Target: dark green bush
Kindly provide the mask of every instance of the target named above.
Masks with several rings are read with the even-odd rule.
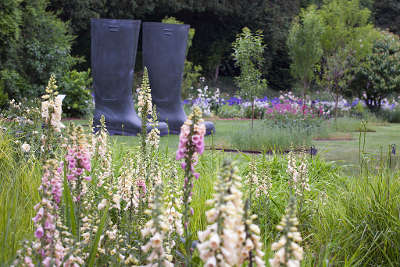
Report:
[[[4,93],[5,91],[8,95],[10,99],[16,99],[20,102],[24,96],[25,89],[30,87],[30,86],[25,78],[19,73],[15,70],[9,69],[2,69],[4,70],[0,70],[0,81],[3,85]]]
[[[4,92],[4,84],[0,79],[0,109],[6,108],[4,107],[6,106],[8,101],[8,97],[7,93]]]
[[[63,102],[63,111],[67,117],[81,117],[89,114],[93,105],[90,90],[92,79],[90,76],[90,70],[80,72],[73,70],[66,73],[63,77],[59,84],[60,91],[59,92],[66,95],[66,96]]]
[[[1,13],[0,30],[0,78],[4,83],[4,90],[10,98],[13,98],[19,101],[24,97],[35,97],[41,95],[43,92],[51,73],[54,73],[59,80],[78,60],[70,55],[70,49],[73,38],[68,29],[67,24],[58,19],[56,15],[47,10],[49,0],[14,1],[10,1],[0,4]],[[7,21],[9,17],[13,18],[12,23]],[[6,23],[2,20],[5,19]]]
[[[392,110],[382,110],[379,114],[381,117],[391,123],[400,123],[400,108],[395,108]]]

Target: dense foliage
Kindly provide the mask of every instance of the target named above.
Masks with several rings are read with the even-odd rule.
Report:
[[[355,77],[352,82],[353,92],[363,99],[370,110],[376,111],[380,110],[383,99],[394,93],[400,93],[400,41],[398,36],[387,32],[382,32],[381,37],[374,42],[373,51],[371,54],[366,57],[356,69],[355,73]]]
[[[2,1],[1,8],[0,39],[0,80],[9,98],[21,99],[23,97],[38,96],[52,73],[61,78],[68,69],[74,64],[75,60],[70,54],[70,49],[73,38],[69,33],[66,23],[62,22],[56,15],[47,10],[48,1],[44,0],[23,1],[19,0],[11,0],[7,1]]]
[[[372,43],[368,36],[373,26],[388,29],[396,34],[400,32],[397,21],[400,13],[400,4],[393,0],[374,1],[370,0],[297,0],[281,1],[269,0],[247,1],[223,1],[203,0],[199,1],[127,0],[122,1],[112,0],[107,1],[95,0],[91,1],[79,0],[64,1],[58,0],[4,0],[0,4],[0,106],[4,106],[7,99],[35,96],[44,86],[51,73],[54,73],[61,82],[65,73],[75,64],[78,71],[86,71],[90,65],[90,18],[140,19],[144,21],[160,21],[164,18],[173,16],[184,23],[189,24],[196,31],[188,57],[186,68],[188,75],[184,85],[187,89],[197,82],[200,74],[213,83],[225,81],[225,76],[230,77],[239,75],[239,68],[234,65],[231,43],[244,26],[253,31],[261,30],[266,48],[263,54],[265,64],[261,75],[269,81],[269,88],[276,90],[290,90],[296,85],[290,71],[291,61],[295,62],[294,57],[289,57],[289,53],[294,53],[287,42],[294,17],[301,15],[301,9],[306,8],[313,4],[317,7],[316,13],[320,14],[326,29],[322,37],[321,42],[324,52],[324,59],[314,67],[314,73],[323,82],[319,84],[310,82],[310,88],[327,88],[336,94],[343,94],[352,89],[348,87],[346,70],[357,64],[346,59],[355,55],[364,55],[371,51]],[[137,58],[137,69],[142,69],[140,46]]]
[[[291,27],[288,38],[288,42],[289,54],[292,60],[291,68],[293,76],[302,81],[303,87],[303,98],[305,95],[310,85],[314,78],[315,72],[315,66],[320,60],[323,52],[320,40],[324,30],[324,26],[320,15],[316,13],[315,6],[311,6],[300,14],[300,18],[295,19]]]

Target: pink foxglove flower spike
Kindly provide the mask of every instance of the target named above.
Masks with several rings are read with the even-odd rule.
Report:
[[[202,113],[199,107],[195,106],[192,113],[188,117],[184,124],[182,125],[179,140],[179,145],[176,154],[176,160],[180,160],[184,159],[184,161],[181,165],[185,172],[184,186],[183,191],[183,203],[184,207],[183,214],[184,236],[185,242],[185,249],[186,253],[185,258],[186,266],[190,266],[192,250],[192,242],[191,235],[189,231],[189,219],[192,215],[190,204],[191,200],[193,185],[193,177],[198,180],[200,174],[196,172],[194,168],[198,161],[198,156],[204,152],[204,137],[206,130],[204,122],[202,118]]]

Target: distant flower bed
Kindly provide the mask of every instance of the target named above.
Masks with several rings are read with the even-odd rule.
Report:
[[[284,115],[292,118],[301,115],[302,117],[315,118],[320,118],[329,119],[334,113],[336,103],[333,101],[314,99],[310,96],[306,96],[305,101],[300,97],[295,96],[292,92],[288,92],[277,97],[270,98],[266,96],[256,99],[254,104],[255,118],[264,118],[273,119],[280,118]],[[199,93],[197,98],[189,99],[184,100],[184,104],[195,105],[200,106],[206,116],[212,113],[223,118],[233,117],[244,118],[251,118],[251,103],[236,96],[231,97],[226,99],[222,97],[218,89],[212,93],[207,86],[203,89],[198,89]],[[358,114],[363,113],[366,108],[365,102],[357,98],[349,100],[341,97],[337,104],[337,109],[339,116],[353,114]],[[399,103],[395,98],[391,99],[386,98],[382,100],[381,109],[386,112],[395,110],[399,107]]]

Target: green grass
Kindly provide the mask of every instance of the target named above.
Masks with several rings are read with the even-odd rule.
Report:
[[[327,128],[329,131],[346,132],[359,132],[360,130],[364,130],[361,126],[360,120],[355,118],[347,117],[341,117],[336,119],[332,119],[325,121],[323,126]],[[367,131],[373,131],[375,130],[368,125],[367,126]]]
[[[301,223],[300,227],[304,240],[303,244],[306,254],[303,266],[324,266],[328,262],[334,266],[395,266],[400,259],[400,254],[397,250],[400,245],[399,204],[400,183],[397,179],[398,175],[387,169],[375,169],[382,162],[371,160],[364,165],[364,175],[353,177],[344,176],[336,164],[325,161],[326,157],[338,161],[350,154],[353,161],[345,161],[344,164],[358,164],[358,133],[352,133],[354,140],[348,141],[314,141],[320,151],[320,156],[312,158],[308,157],[311,191],[306,193],[306,201],[299,216]],[[278,154],[264,157],[260,155],[249,155],[241,153],[226,153],[209,149],[200,158],[196,169],[200,174],[200,179],[195,182],[192,205],[194,214],[190,227],[195,237],[198,231],[206,227],[205,211],[209,209],[204,203],[213,195],[213,185],[217,177],[223,159],[237,160],[242,178],[248,173],[247,165],[253,158],[259,162],[258,168],[270,174],[273,183],[269,198],[254,199],[252,210],[259,215],[258,222],[261,228],[266,254],[271,256],[270,244],[277,239],[276,225],[284,212],[288,197],[288,179],[286,158]],[[41,169],[39,162],[31,158],[27,158],[10,145],[12,141],[9,136],[1,135],[0,144],[0,204],[0,262],[7,264],[12,260],[21,240],[33,238],[32,219],[34,215],[33,207],[39,200],[37,189],[40,183]],[[377,132],[366,132],[366,153],[379,154],[380,146],[395,143],[399,136],[400,125],[392,124],[385,126],[372,126]],[[111,138],[113,155],[113,165],[116,175],[129,150],[133,150],[139,143],[139,138],[131,137],[115,136]],[[206,137],[206,145],[218,145],[229,141],[229,137],[233,130],[242,127],[249,127],[251,121],[216,121],[217,135]],[[161,139],[161,157],[160,164],[172,163],[178,140],[178,136],[168,136]],[[177,177],[170,177],[182,183],[183,173],[180,169]],[[335,154],[327,148],[330,145],[336,150]],[[348,149],[345,154],[344,148]]]
[[[339,137],[337,140],[312,141],[323,159],[330,161],[335,161],[342,165],[354,166],[359,164],[359,132],[353,131],[347,133],[331,131],[328,136]],[[383,125],[370,123],[367,127],[372,131],[366,132],[367,153],[379,156],[382,150],[385,152],[390,144],[397,144],[398,149],[400,149],[400,124],[387,124]],[[251,120],[215,120],[216,132],[215,136],[207,136],[205,139],[206,146],[213,147],[238,148],[231,145],[231,136],[242,129],[251,129]],[[178,136],[162,136],[160,144],[162,150],[175,151],[178,146]],[[139,138],[128,136],[113,136],[112,139],[123,146],[130,147],[139,145]],[[263,124],[262,120],[254,120],[255,128]],[[351,123],[354,127],[349,129],[356,130],[360,122],[358,120],[358,125],[351,119]],[[349,137],[353,140],[340,140],[340,137]],[[87,124],[87,121],[76,121],[79,123]]]
[[[261,125],[257,125],[252,128],[248,128],[244,127],[232,132],[229,147],[236,149],[242,150],[265,151],[285,151],[291,149],[291,147],[296,148],[304,146],[310,146],[312,137],[308,132],[301,128],[296,127],[286,128],[284,129],[276,127],[270,127],[261,123]]]
[[[352,167],[359,164],[359,133],[353,132],[351,135],[353,139],[351,140],[325,141],[313,141],[313,143],[319,150],[319,152],[324,159],[331,161],[335,161],[346,166]],[[369,132],[365,133],[366,141],[366,152],[372,157],[380,157],[381,153],[385,155],[390,144],[397,144],[397,147],[400,148],[400,124],[391,124],[384,126],[371,126],[376,132]],[[398,160],[398,155],[395,155],[396,161]]]
[[[329,262],[335,262],[337,266],[397,266],[400,261],[400,232],[399,209],[400,183],[396,175],[382,171],[375,174],[371,174],[367,176],[361,176],[346,180],[343,184],[337,184],[337,187],[328,191],[326,199],[320,202],[312,222],[311,238],[312,250],[320,254],[325,250],[325,254],[330,255],[325,260]]]
[[[15,255],[16,251],[19,247],[19,241],[32,238],[33,224],[32,219],[34,216],[33,206],[39,202],[38,188],[40,184],[41,166],[39,162],[33,158],[25,158],[20,152],[13,149],[10,145],[11,139],[6,135],[0,134],[0,226],[0,265],[9,261]]]

